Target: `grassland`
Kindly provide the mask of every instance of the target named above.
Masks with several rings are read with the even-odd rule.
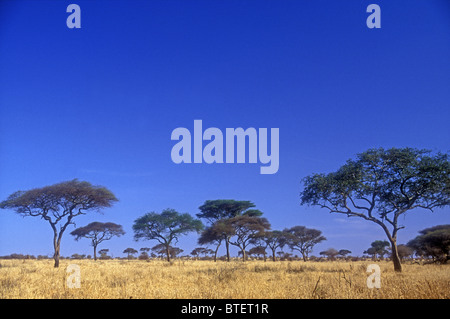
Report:
[[[367,284],[367,266],[372,262],[342,262],[280,261],[276,262],[248,261],[217,262],[198,260],[177,260],[170,263],[158,260],[147,261],[133,260],[62,260],[59,268],[53,268],[53,260],[0,260],[0,298],[131,298],[167,298],[188,299],[192,298],[209,299],[236,298],[249,299],[256,298],[273,299],[271,298],[290,299],[310,298],[357,299],[364,298],[403,299],[450,298],[450,265],[415,265],[405,264],[403,273],[395,273],[390,262],[377,262],[381,269],[381,288],[368,289]],[[67,288],[67,278],[72,274],[66,272],[68,264],[77,264],[80,268],[81,288]]]

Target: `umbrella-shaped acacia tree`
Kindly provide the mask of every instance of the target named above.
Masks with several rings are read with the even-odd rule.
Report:
[[[64,232],[69,225],[74,223],[74,218],[92,211],[98,211],[103,208],[111,207],[114,202],[118,201],[112,192],[102,186],[95,186],[88,182],[75,180],[63,182],[45,187],[32,189],[27,191],[18,191],[13,193],[4,201],[0,203],[0,208],[7,209],[13,209],[17,213],[23,216],[39,217],[47,221],[50,225],[53,232],[54,262],[54,267],[59,267],[60,249],[61,240]]]
[[[91,244],[94,250],[94,260],[97,261],[97,256],[96,254],[97,250],[97,246],[102,242],[110,239],[115,236],[119,237],[125,233],[121,225],[116,224],[111,222],[101,223],[103,222],[93,222],[83,227],[80,227],[69,233],[74,236],[77,241],[81,238],[86,238],[91,239]]]

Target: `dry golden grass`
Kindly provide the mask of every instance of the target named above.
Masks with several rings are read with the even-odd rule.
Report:
[[[189,299],[193,298],[208,299],[237,298],[245,299],[260,298],[264,299],[337,298],[353,299],[366,298],[421,299],[430,298],[450,298],[450,265],[404,265],[403,273],[394,273],[391,262],[377,262],[381,269],[381,288],[368,289],[366,281],[370,274],[365,271],[371,262],[340,262],[266,261],[239,261],[225,262],[178,260],[170,263],[158,260],[146,261],[133,260],[129,261],[119,260],[62,260],[60,268],[54,269],[52,260],[0,260],[0,298],[166,298]],[[81,271],[81,288],[68,288],[66,267],[70,264],[78,264]]]

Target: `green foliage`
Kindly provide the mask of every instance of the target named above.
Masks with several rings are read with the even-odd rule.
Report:
[[[306,261],[314,246],[322,241],[326,240],[321,231],[316,229],[311,229],[304,226],[295,226],[283,230],[283,232],[287,234],[286,241],[289,247],[293,250],[298,250],[302,254],[304,261]]]
[[[422,234],[407,243],[407,245],[415,250],[418,255],[427,256],[431,256],[437,261],[445,263],[450,259],[450,225],[449,224],[445,225],[439,225],[421,230],[419,233]]]
[[[68,225],[73,224],[74,217],[85,214],[89,211],[98,211],[103,208],[111,207],[114,202],[118,201],[112,192],[101,186],[95,186],[88,182],[75,180],[63,182],[45,187],[32,189],[28,191],[18,191],[12,194],[4,201],[0,203],[0,208],[7,209],[12,209],[19,214],[25,216],[39,217],[49,222],[54,235],[53,241],[54,251],[55,267],[59,267],[59,257],[61,238]]]
[[[192,216],[186,213],[181,214],[172,209],[166,209],[160,214],[154,212],[148,213],[135,220],[133,227],[135,240],[143,239],[148,240],[156,240],[165,247],[166,250],[167,260],[170,261],[170,246],[172,242],[177,242],[179,237],[187,234],[190,232],[199,232],[203,229],[203,225],[201,221],[192,217]]]
[[[356,159],[350,159],[335,172],[324,174],[314,174],[303,179],[304,188],[300,195],[302,205],[315,205],[327,209],[333,213],[345,214],[349,217],[359,217],[376,223],[384,230],[391,244],[395,271],[401,271],[401,265],[397,250],[397,232],[404,227],[398,223],[399,217],[407,212],[416,208],[426,209],[431,211],[435,208],[442,208],[450,205],[450,165],[448,154],[439,153],[432,155],[431,151],[408,148],[395,148],[387,149],[380,148],[368,150],[357,155]]]
[[[81,238],[88,238],[92,240],[92,245],[101,243],[103,241],[108,240],[115,236],[119,237],[125,233],[121,225],[116,224],[111,222],[101,223],[103,222],[93,222],[83,227],[80,227],[69,233],[74,236],[77,241]]]
[[[375,241],[371,243],[371,247],[365,251],[363,252],[376,257],[374,256],[379,255],[382,259],[384,255],[388,253],[387,248],[390,245],[388,241],[384,240],[375,240]]]
[[[212,223],[218,220],[227,218],[231,218],[243,214],[247,210],[255,206],[252,202],[248,201],[224,200],[207,200],[203,205],[199,207],[201,213],[196,214],[197,217],[206,219]],[[261,213],[259,211],[253,210],[249,213],[254,214],[259,214],[260,217]]]
[[[400,149],[392,148],[387,150],[381,149],[371,149],[358,155],[356,159],[349,160],[338,171],[327,174],[316,174],[304,178],[304,189],[301,193],[301,204],[316,205],[327,208],[331,211],[356,216],[362,216],[355,213],[355,210],[361,210],[368,213],[369,218],[376,207],[379,217],[387,219],[389,214],[397,212],[402,213],[417,207],[431,209],[438,207],[444,207],[450,205],[450,163],[447,154],[439,153],[432,156],[430,151],[407,148]]]

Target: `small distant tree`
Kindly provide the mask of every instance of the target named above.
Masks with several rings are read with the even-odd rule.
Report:
[[[266,261],[266,251],[265,247],[261,246],[256,246],[252,248],[248,251],[249,256],[250,255],[256,255],[258,257],[263,257],[264,261]]]
[[[303,226],[295,226],[284,230],[283,232],[287,234],[287,238],[286,236],[288,246],[293,250],[299,251],[302,255],[304,261],[306,262],[310,253],[311,253],[314,246],[322,241],[326,240],[321,231],[316,229],[310,229]]]
[[[211,249],[206,249],[201,253],[203,253],[205,258],[208,256],[210,257],[215,254],[215,251]]]
[[[111,257],[106,254],[109,252],[109,249],[102,249],[99,251],[100,255],[100,259],[110,259]]]
[[[12,194],[4,201],[0,203],[0,208],[5,209],[13,209],[17,213],[23,216],[39,217],[49,223],[53,232],[53,244],[54,252],[53,256],[55,268],[59,266],[61,239],[65,231],[70,224],[74,224],[74,218],[92,211],[98,211],[103,208],[111,207],[114,202],[118,201],[114,194],[103,186],[94,186],[88,182],[75,180],[63,182],[49,186],[33,189],[26,191],[18,191]]]
[[[340,251],[339,249],[338,256],[347,257],[345,256],[351,253],[351,251],[346,249],[345,249],[341,249]]]
[[[167,259],[167,261],[170,261],[170,253],[169,249],[173,242],[178,242],[178,238],[183,235],[185,235],[190,232],[199,232],[203,229],[203,225],[200,220],[194,218],[190,215],[186,213],[185,214],[181,214],[172,209],[166,209],[160,214],[154,212],[148,213],[141,217],[135,220],[133,227],[135,240],[143,239],[150,240],[156,240],[165,247]]]
[[[80,254],[76,253],[71,255],[71,259],[83,259],[87,256],[84,254]]]
[[[339,255],[339,253],[336,249],[332,248],[330,248],[326,250],[319,253],[321,255],[323,255],[327,257],[328,259],[333,260],[334,260],[337,255]]]
[[[373,256],[373,259],[375,259],[377,254],[382,260],[384,257],[384,255],[388,253],[387,247],[390,245],[388,241],[383,240],[375,240],[375,241],[371,243],[371,247],[365,251],[363,252]]]
[[[138,251],[133,248],[127,248],[122,252],[126,254],[127,254],[127,258],[128,260],[132,259],[132,257],[134,258],[133,254],[134,255],[138,253]]]
[[[403,262],[404,258],[406,258],[412,256],[414,253],[414,249],[406,245],[402,244],[398,245],[398,252],[400,260]]]
[[[141,260],[145,260],[149,259],[149,257],[148,253],[150,250],[150,248],[144,247],[142,248],[140,248],[141,253],[138,258]]]
[[[111,222],[101,223],[103,222],[92,222],[86,226],[78,228],[71,232],[70,234],[75,237],[76,242],[77,241],[82,238],[86,238],[91,239],[91,244],[94,250],[94,260],[97,260],[97,254],[96,256],[97,247],[100,243],[104,241],[109,240],[115,236],[119,237],[125,234],[122,226]]]
[[[194,249],[193,249],[190,254],[196,258],[198,258],[200,254],[204,253],[206,249],[207,248],[202,247],[198,247]]]

